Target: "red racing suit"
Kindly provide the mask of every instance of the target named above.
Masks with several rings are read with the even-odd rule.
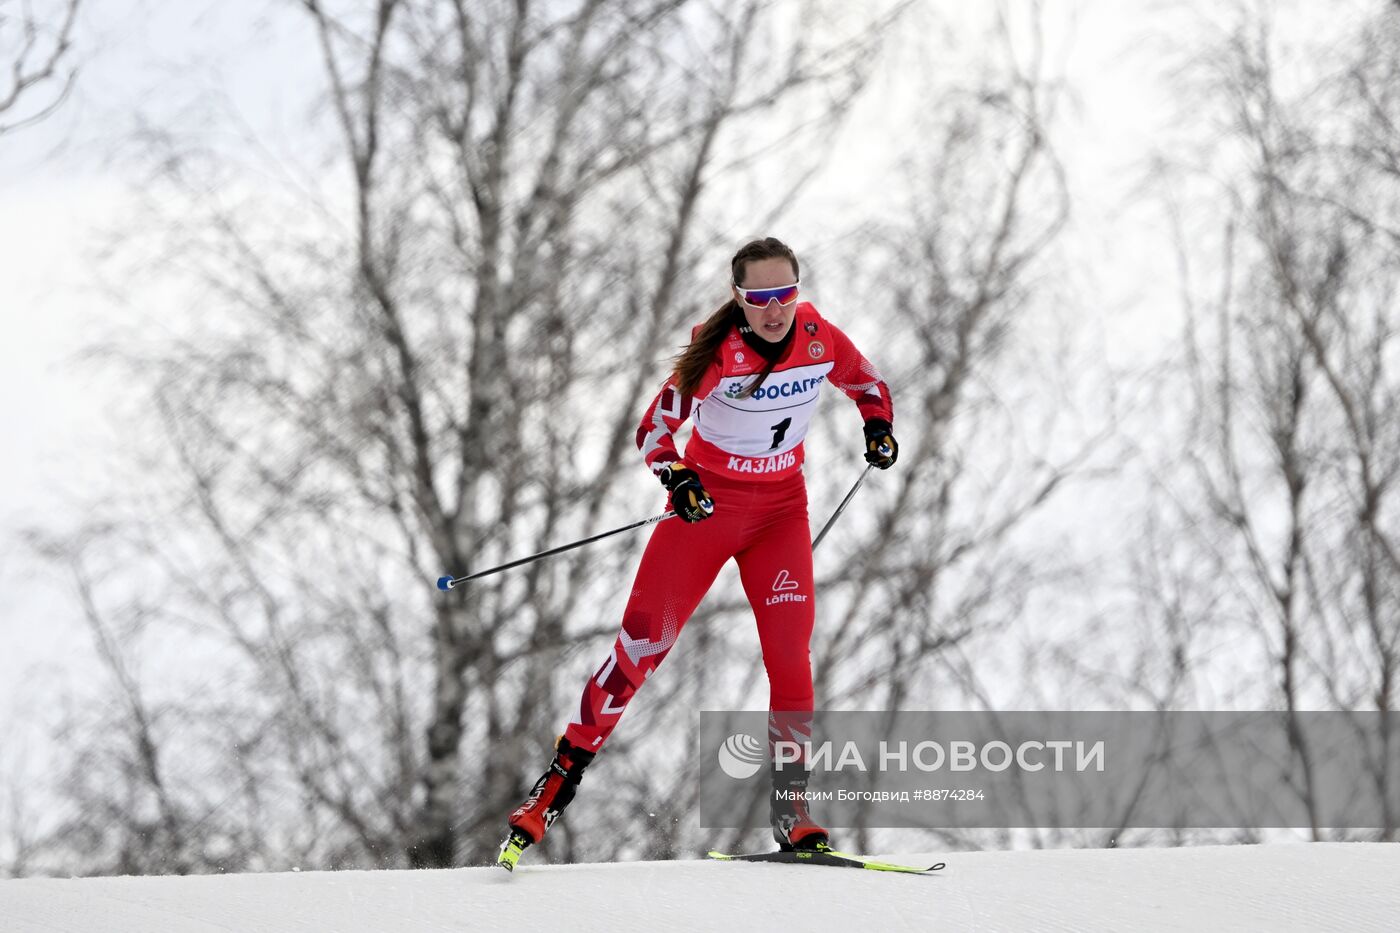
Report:
[[[683,461],[697,472],[716,505],[713,516],[693,524],[670,520],[656,524],[645,550],[624,612],[620,632],[606,660],[590,678],[564,736],[578,748],[597,751],[614,728],[631,697],[675,643],[682,628],[726,562],[735,558],[744,588],[755,613],[763,659],[770,684],[770,711],[800,714],[770,717],[770,739],[805,740],[814,696],[808,647],[814,620],[812,557],[805,483],[801,471],[803,443],[823,382],[831,382],[855,401],[863,418],[894,422],[890,394],[879,374],[843,333],[822,318],[810,303],[799,303],[787,346],[760,388],[745,399],[738,396],[767,362],[733,325],[693,396],[681,395],[670,377],[648,408],[637,434],[638,447],[654,472],[679,459],[672,435],[688,417],[694,425]]]

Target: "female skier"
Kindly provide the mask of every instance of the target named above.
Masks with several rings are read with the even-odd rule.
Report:
[[[658,522],[644,551],[616,642],[607,658],[585,686],[578,709],[557,742],[555,756],[522,805],[511,814],[498,863],[511,870],[525,847],[537,842],[572,799],[582,775],[615,726],[636,690],[661,662],[726,561],[734,557],[754,613],[770,688],[770,764],[774,740],[806,741],[810,736],[814,695],[808,648],[814,620],[812,556],[805,483],[802,475],[803,441],[824,380],[853,398],[863,418],[867,461],[884,470],[896,461],[891,395],[875,368],[808,302],[798,302],[799,268],[794,252],[774,237],[746,243],[731,260],[732,298],[692,332],[691,340],[641,422],[636,439],[645,461],[668,491],[670,507],[684,522]],[[806,770],[770,766],[774,790],[770,800],[774,838],[783,850],[827,846],[828,832],[812,820],[805,807]],[[689,416],[695,423],[682,460],[672,435]]]

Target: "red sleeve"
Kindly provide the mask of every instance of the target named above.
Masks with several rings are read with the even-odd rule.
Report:
[[[893,413],[892,400],[888,387],[877,370],[860,352],[841,330],[826,322],[831,331],[835,360],[828,380],[855,401],[863,420],[878,419],[893,424]]]
[[[682,395],[676,387],[674,374],[666,380],[660,391],[648,407],[637,432],[636,441],[645,461],[654,473],[658,473],[668,464],[680,459],[675,444],[673,435],[690,415],[694,402],[705,398],[719,384],[722,364],[716,359],[705,372],[693,396]]]

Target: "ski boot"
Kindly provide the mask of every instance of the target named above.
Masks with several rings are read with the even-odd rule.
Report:
[[[556,741],[556,751],[550,766],[538,780],[524,803],[512,813],[508,820],[509,832],[501,847],[496,864],[511,872],[525,848],[539,841],[551,825],[572,799],[585,769],[595,757],[595,753],[578,749],[561,736]]]
[[[798,850],[811,851],[831,850],[828,831],[813,820],[810,815],[806,798],[808,779],[806,771],[799,771],[794,774],[786,774],[774,767],[771,772],[773,791],[770,797],[770,820],[775,840],[783,852]]]

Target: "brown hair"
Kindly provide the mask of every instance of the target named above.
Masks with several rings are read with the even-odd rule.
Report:
[[[675,359],[673,374],[678,389],[682,395],[693,395],[728,331],[732,312],[739,308],[737,302],[731,297],[701,325],[689,344]],[[768,237],[746,243],[731,260],[732,281],[736,286],[743,282],[747,262],[780,257],[791,263],[796,279],[801,277],[797,258],[788,246],[776,238]],[[768,361],[757,380],[739,395],[746,398],[761,386],[776,364],[776,358]]]

